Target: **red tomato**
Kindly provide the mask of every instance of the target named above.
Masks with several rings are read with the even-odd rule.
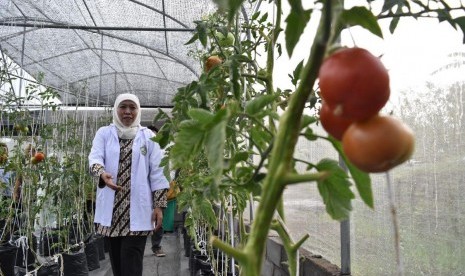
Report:
[[[380,116],[376,115],[368,120],[354,123],[347,129],[343,136],[342,142],[343,150],[347,158],[357,167],[361,170],[367,172],[384,172],[408,160],[412,154],[414,149],[414,136],[412,131],[409,127],[399,120],[389,116]]]
[[[322,98],[335,113],[335,114],[355,121],[367,119],[377,114],[386,103],[390,95],[389,76],[385,68],[379,59],[366,50],[361,48],[345,48],[337,51],[324,60],[319,72],[319,84]]]
[[[324,129],[332,136],[338,140],[342,140],[343,134],[347,129],[353,122],[353,121],[343,118],[340,116],[336,116],[332,110],[323,102],[320,112],[320,121]]]
[[[34,158],[36,163],[42,162],[45,158],[45,156],[43,152],[38,152],[34,155],[33,159]]]

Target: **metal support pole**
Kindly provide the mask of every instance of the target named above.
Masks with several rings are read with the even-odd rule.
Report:
[[[235,235],[234,228],[234,219],[232,210],[233,206],[233,198],[231,194],[229,197],[228,217],[228,221],[230,236],[230,243],[232,247],[235,247],[235,243],[234,239]],[[232,275],[235,275],[235,262],[234,258],[231,258],[231,271]]]
[[[351,275],[351,271],[350,240],[350,218],[347,219],[340,222],[340,236],[341,256],[341,275]],[[344,162],[340,156],[339,157],[339,163],[340,167],[346,171],[347,171],[347,168]]]

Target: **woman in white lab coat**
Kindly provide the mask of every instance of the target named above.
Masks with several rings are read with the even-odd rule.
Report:
[[[139,100],[134,94],[120,94],[115,101],[113,113],[113,123],[98,130],[94,138],[91,151],[89,155],[89,163],[91,174],[99,178],[99,183],[97,191],[95,215],[96,231],[108,239],[110,247],[109,254],[114,276],[142,276],[143,259],[147,236],[162,225],[163,209],[167,207],[166,192],[170,184],[163,174],[163,169],[160,164],[163,153],[158,144],[149,139],[154,135],[152,131],[140,125],[140,105]]]

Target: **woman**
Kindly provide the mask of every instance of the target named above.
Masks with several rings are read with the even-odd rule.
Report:
[[[162,209],[167,207],[166,192],[169,187],[169,183],[163,174],[163,169],[160,165],[162,152],[158,144],[149,139],[154,136],[152,131],[140,125],[140,105],[139,100],[134,94],[120,94],[116,99],[113,112],[113,123],[98,130],[94,138],[89,158],[91,174],[99,177],[99,186],[97,190],[96,205],[94,222],[96,223],[97,233],[104,235],[108,239],[110,247],[109,255],[114,276],[142,276],[143,258],[147,237],[154,229],[158,230],[162,225],[163,214]]]

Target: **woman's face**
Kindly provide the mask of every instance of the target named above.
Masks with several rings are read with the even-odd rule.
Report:
[[[136,118],[139,111],[137,108],[137,104],[130,100],[124,100],[118,105],[117,112],[118,117],[124,126],[128,127],[133,123]]]

